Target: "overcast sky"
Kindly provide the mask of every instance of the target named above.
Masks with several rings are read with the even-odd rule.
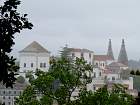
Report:
[[[14,54],[21,50],[33,41],[37,41],[54,54],[57,54],[61,47],[66,45],[67,43],[69,47],[86,48],[92,50],[97,54],[106,54],[108,45],[108,39],[111,38],[112,40],[113,51],[116,58],[117,58],[120,50],[121,42],[122,38],[126,39],[125,40],[126,48],[129,59],[139,59],[140,57],[140,4],[140,0],[38,0],[22,0],[20,7],[20,11],[23,13],[27,13],[30,21],[34,24],[33,30],[29,30],[23,31],[18,35],[17,35],[15,40],[16,44],[13,48],[14,50],[13,52]]]

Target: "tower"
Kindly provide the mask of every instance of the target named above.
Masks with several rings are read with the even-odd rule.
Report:
[[[109,42],[107,55],[112,58],[113,61],[114,59],[112,48],[111,39],[109,39]]]
[[[128,65],[128,59],[125,47],[124,39],[122,39],[122,43],[120,51],[118,58],[118,62],[123,64]]]

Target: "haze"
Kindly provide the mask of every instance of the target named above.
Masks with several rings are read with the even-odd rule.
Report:
[[[108,45],[108,39],[111,38],[112,40],[113,51],[116,58],[117,58],[120,50],[122,37],[125,39],[126,48],[129,59],[140,59],[140,46],[139,48],[140,42],[140,5],[139,7],[140,1],[138,0],[38,0],[40,1],[34,0],[23,0],[19,9],[22,13],[27,13],[29,18],[33,22],[34,26],[32,30],[26,30],[16,36],[15,42],[17,42],[13,48],[13,55],[14,53],[17,57],[17,53],[33,41],[37,41],[55,55],[56,55],[66,43],[70,47],[82,48],[86,48],[92,50],[97,54],[106,54]]]

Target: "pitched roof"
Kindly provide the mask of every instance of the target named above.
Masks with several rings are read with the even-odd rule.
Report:
[[[21,49],[20,53],[23,52],[31,52],[44,53],[49,53],[49,51],[47,50],[38,43],[39,42],[34,41],[26,47],[22,50]]]
[[[127,67],[127,66],[121,63],[117,62],[113,62],[107,66],[112,67]]]
[[[68,48],[70,51],[75,52],[88,52],[93,53],[93,51],[86,49],[74,48]]]
[[[0,89],[6,89],[19,90],[23,90],[30,84],[25,80],[24,76],[23,79],[26,81],[20,82],[17,80],[16,80],[14,85],[13,83],[13,88],[9,87],[7,89],[5,85],[3,85],[2,81],[0,84]],[[22,77],[22,76],[21,75],[21,77]]]
[[[107,55],[94,55],[94,60],[101,61],[113,60],[112,57],[111,57]]]

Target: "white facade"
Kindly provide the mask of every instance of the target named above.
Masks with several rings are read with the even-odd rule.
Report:
[[[50,57],[49,53],[20,53],[20,72],[24,72],[31,71],[35,72],[37,68],[38,69],[43,70],[43,71],[47,71],[49,67],[49,61]]]
[[[50,52],[49,52],[44,48],[36,42],[33,42],[21,51],[19,52],[20,66],[19,64],[20,68],[20,70],[19,71],[22,76],[25,77],[25,74],[29,71],[33,71],[31,72],[35,73],[37,69],[40,70],[47,72],[49,68]]]
[[[110,85],[117,84],[121,84],[125,86],[129,90],[133,90],[133,78],[128,76],[130,74],[126,74],[129,73],[128,68],[129,67],[125,65],[117,62],[114,62],[116,61],[111,59],[106,55],[95,55],[94,58],[94,65],[93,72],[92,76],[95,78],[92,78],[92,82],[89,84],[87,84],[87,89],[90,90],[95,91],[105,85],[105,84]]]
[[[70,53],[72,57],[76,58],[76,57],[80,58],[83,57],[85,61],[89,64],[93,65],[93,59],[94,55],[93,51],[91,51],[86,49],[82,49],[68,48],[70,49]]]

